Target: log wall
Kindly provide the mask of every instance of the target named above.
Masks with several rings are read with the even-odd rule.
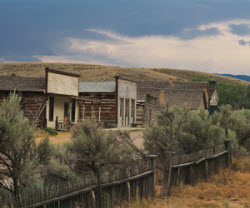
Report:
[[[86,100],[79,100],[80,104],[79,105],[80,110],[79,115],[80,113],[80,119],[86,119],[93,118],[97,120],[99,122],[106,125],[116,125],[117,114],[116,103],[116,94],[114,93],[81,93],[79,97]]]
[[[31,123],[35,120],[37,115],[38,115],[39,111],[46,100],[46,97],[44,93],[36,92],[18,92],[18,94],[22,97],[21,104],[23,108],[24,114],[24,116],[28,118],[29,119]],[[45,108],[37,120],[38,127],[39,126],[45,127],[46,123],[46,115]],[[9,93],[10,92],[0,92],[0,102],[8,97]]]

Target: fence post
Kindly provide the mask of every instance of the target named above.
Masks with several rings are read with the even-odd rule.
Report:
[[[128,203],[130,206],[131,197],[130,192],[131,194],[130,187],[130,182],[128,181],[126,182],[127,196]]]
[[[155,195],[156,179],[157,179],[156,176],[156,161],[157,155],[147,155],[147,158],[151,160],[151,167],[153,171],[152,182],[150,185],[150,189],[151,197],[154,197]]]
[[[56,130],[58,130],[58,116],[56,116],[55,127]]]
[[[89,207],[94,208],[96,208],[96,200],[95,193],[92,189],[90,192],[90,197],[88,205],[89,203]]]
[[[229,166],[232,162],[232,157],[231,146],[231,142],[228,138],[225,142],[224,140],[225,148],[228,152],[227,153],[227,166]]]
[[[164,172],[164,176],[162,190],[161,196],[163,197],[170,194],[171,179],[172,165],[174,156],[174,152],[166,152],[165,155],[165,161],[164,159],[165,163]]]
[[[101,177],[100,164],[98,163],[96,164],[97,168],[96,166],[97,172],[98,187],[98,197],[99,203],[97,204],[99,204],[98,208],[103,208],[102,197],[102,192],[101,181]]]
[[[203,161],[205,162],[205,177],[207,181],[209,177],[209,171],[208,167],[209,169],[208,165],[208,161],[207,160]]]

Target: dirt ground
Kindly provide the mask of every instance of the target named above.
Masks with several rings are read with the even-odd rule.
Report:
[[[121,131],[119,130],[125,131],[129,131],[130,136],[134,142],[134,143],[139,149],[143,148],[143,130],[145,129],[141,129],[135,128],[134,129],[128,128],[125,128],[121,129],[112,129],[112,131]],[[62,144],[68,142],[70,142],[71,133],[69,132],[59,132],[57,136],[49,136],[50,142],[50,143],[55,145]],[[36,136],[36,142],[38,142],[38,143],[44,138],[46,134],[43,132],[41,132],[37,138]]]

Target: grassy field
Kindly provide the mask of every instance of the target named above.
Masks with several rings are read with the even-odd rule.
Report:
[[[54,69],[64,70],[69,72],[76,73],[81,75],[80,79],[84,81],[91,80],[99,81],[104,80],[114,80],[114,76],[117,75],[124,76],[133,79],[139,77],[143,80],[167,80],[170,78],[181,81],[189,81],[193,79],[198,76],[206,76],[221,82],[232,83],[237,84],[248,85],[250,82],[243,81],[236,79],[213,74],[209,73],[187,70],[182,70],[163,68],[133,68],[114,66],[108,66],[91,64],[65,63],[45,63],[23,62],[12,62],[8,63],[0,63],[0,75],[3,75],[5,73],[8,75],[15,74],[21,76],[44,76],[44,68],[47,67]]]
[[[131,208],[227,208],[225,204],[228,204],[230,208],[250,208],[250,156],[242,158],[238,159],[234,159],[231,168],[222,171],[222,169],[218,175],[216,175],[207,182],[201,182],[194,186],[188,185],[182,185],[171,190],[171,197],[162,199],[158,197],[153,200],[148,200],[138,201],[132,204]],[[158,185],[157,190],[159,196],[160,187]],[[124,204],[124,208],[127,206]]]

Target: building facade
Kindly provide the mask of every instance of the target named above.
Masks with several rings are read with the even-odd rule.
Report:
[[[136,113],[137,91],[137,85],[135,81],[130,80],[122,78],[116,76],[115,81],[87,82],[80,82],[79,86],[80,102],[80,118],[83,119],[93,118],[104,125],[106,127],[115,127],[132,126],[136,121]]]
[[[202,109],[209,110],[211,105],[217,105],[218,101],[218,95],[216,91],[215,81],[210,81],[209,83],[203,82],[179,82],[171,79],[168,81],[139,81],[137,89],[138,98],[137,107],[138,114],[141,114],[136,118],[138,118],[137,123],[141,125],[149,125],[155,120],[158,113],[167,105],[172,106],[177,105],[181,105],[186,104],[191,110]],[[152,104],[152,98],[154,98],[154,104]]]

